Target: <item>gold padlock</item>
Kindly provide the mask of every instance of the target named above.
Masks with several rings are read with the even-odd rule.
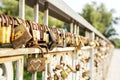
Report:
[[[68,77],[68,72],[67,71],[63,69],[63,71],[61,71],[61,76],[64,80],[65,79]]]
[[[70,72],[75,72],[73,73],[77,72],[69,65],[66,66],[69,68],[65,69],[62,68],[63,71],[61,71],[61,77],[64,79],[66,79],[68,76]]]
[[[0,14],[0,44],[3,43],[5,43],[5,35],[4,35],[6,32],[5,20],[3,16],[3,15]]]

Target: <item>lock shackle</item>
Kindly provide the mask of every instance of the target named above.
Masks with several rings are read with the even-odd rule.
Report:
[[[19,18],[15,18],[18,23],[18,24],[25,23],[25,21],[23,19]]]
[[[42,55],[42,57],[44,57],[44,53],[42,48],[38,45],[34,45],[34,46],[31,47],[33,48],[37,48],[41,51]],[[40,55],[40,52],[39,53]]]
[[[0,14],[1,20],[1,26],[4,26],[5,21],[3,16],[4,15]]]
[[[45,44],[40,43],[39,45],[41,48],[45,48],[46,50],[46,54],[48,54],[49,53],[47,45]],[[43,51],[43,53],[44,53],[44,52]]]
[[[26,21],[30,27],[30,32],[32,36],[33,41],[35,41],[35,39],[33,38],[34,32],[33,34],[33,29],[32,25],[33,27],[33,23],[27,20]]]
[[[9,26],[9,20],[7,16],[8,15],[3,15],[3,16],[5,20],[4,26],[5,24],[5,26]]]

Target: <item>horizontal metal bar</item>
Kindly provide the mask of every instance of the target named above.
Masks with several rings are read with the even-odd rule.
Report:
[[[22,48],[18,49],[6,48],[0,48],[0,57],[11,56],[21,55],[28,54],[37,54],[41,51],[37,48]],[[75,50],[75,47],[66,47],[64,48],[55,48],[51,51],[48,52],[50,53],[61,52],[65,52],[69,51],[67,52]]]

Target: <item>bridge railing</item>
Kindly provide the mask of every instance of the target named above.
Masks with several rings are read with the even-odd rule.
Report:
[[[98,42],[102,45],[95,46],[97,47],[89,46],[85,46],[81,48],[78,50],[76,50],[76,47],[66,47],[62,48],[58,47],[54,48],[51,52],[50,50],[49,53],[44,55],[48,58],[48,62],[47,60],[45,66],[45,71],[42,72],[42,76],[41,80],[64,80],[65,77],[65,80],[77,80],[81,79],[90,80],[104,80],[107,70],[109,66],[110,61],[112,54],[113,45],[99,32],[83,18],[75,12],[61,0],[20,0],[18,1],[19,5],[19,17],[23,19],[25,18],[25,5],[27,5],[33,8],[34,10],[34,20],[37,24],[38,22],[38,15],[39,11],[44,12],[43,23],[44,24],[48,26],[48,17],[49,15],[58,19],[69,24],[70,24],[70,32],[74,34],[79,35],[79,30],[82,29],[85,31],[85,37],[89,38],[92,41],[96,40],[96,45]],[[14,78],[17,80],[24,80],[24,74],[23,74],[26,70],[26,55],[31,54],[37,54],[39,53],[39,49],[35,48],[22,48],[18,49],[6,48],[0,48],[0,79],[7,80],[13,80]],[[37,72],[33,72],[35,73],[30,73],[32,74],[31,79],[33,80],[37,80],[40,76],[37,77]],[[67,65],[70,65],[76,71],[65,72],[66,69],[68,69]],[[57,65],[60,65],[64,67],[64,69],[57,70],[53,70],[55,69]],[[60,62],[61,58],[64,63],[64,66],[63,64],[61,65]],[[60,79],[55,79],[55,77],[59,78]],[[77,66],[80,69],[76,69]],[[61,72],[63,71],[64,73]]]

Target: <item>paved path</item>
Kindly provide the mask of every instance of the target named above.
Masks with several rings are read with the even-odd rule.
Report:
[[[111,63],[109,68],[108,75],[106,79],[107,80],[120,80],[120,49],[116,49],[115,48],[114,53],[112,57]]]

